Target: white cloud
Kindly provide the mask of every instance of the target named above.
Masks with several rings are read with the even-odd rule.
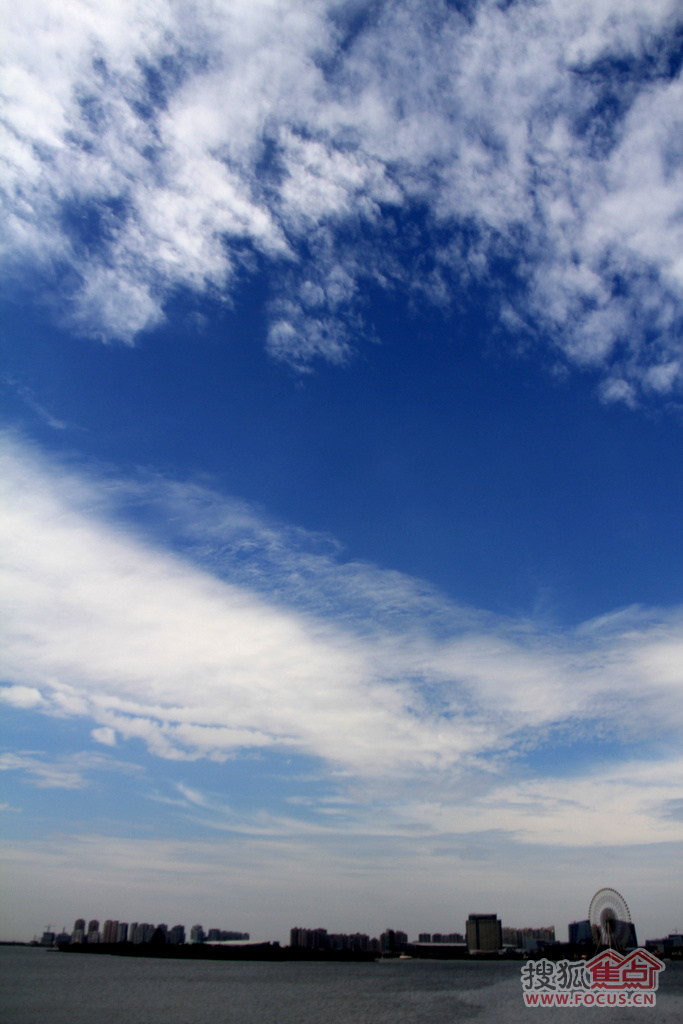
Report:
[[[24,385],[19,381],[9,375],[5,374],[0,378],[4,384],[11,388],[34,413],[45,423],[53,429],[60,430],[64,430],[73,429],[72,425],[55,417],[48,409],[37,401],[32,389]]]
[[[273,303],[268,343],[273,354],[305,369],[315,357],[343,361],[361,330],[359,298],[363,281],[407,287],[443,303],[475,279],[495,290],[509,287],[492,276],[500,258],[515,266],[522,282],[515,295],[500,296],[506,324],[525,324],[567,361],[602,374],[606,401],[671,395],[681,389],[681,295],[683,291],[681,81],[668,73],[669,53],[680,12],[673,0],[478,4],[467,18],[450,5],[379,4],[358,32],[352,27],[355,7],[321,2],[196,3],[191,9],[163,0],[120,0],[100,8],[79,0],[67,6],[48,0],[8,5],[3,94],[6,100],[3,187],[8,267],[40,266],[62,290],[72,289],[71,315],[85,332],[128,339],[160,321],[167,298],[177,286],[226,295],[254,267],[253,250],[276,269],[283,290]],[[400,227],[417,203],[428,213],[418,245]]]
[[[109,727],[103,726],[92,730],[91,735],[96,741],[104,745],[111,746],[116,746],[116,734],[115,730]]]
[[[661,810],[680,798],[679,769],[659,759],[682,728],[682,610],[626,609],[567,631],[554,631],[530,621],[511,621],[453,605],[425,584],[363,564],[341,562],[331,541],[279,526],[248,508],[200,487],[147,476],[128,481],[52,466],[27,445],[9,437],[2,485],[8,494],[2,591],[5,601],[4,699],[48,715],[81,717],[93,724],[92,738],[108,746],[141,739],[153,754],[172,760],[224,759],[259,749],[313,757],[348,805],[345,821],[367,830],[376,806],[378,828],[402,821],[435,834],[448,830],[465,833],[501,828],[527,841],[584,845],[602,817],[602,835],[613,841],[620,821],[628,820],[639,842],[667,841],[680,834],[681,822]],[[659,750],[613,770],[602,767],[565,769],[557,786],[543,769],[533,769],[533,754],[549,745],[599,743],[603,738],[632,750]],[[83,765],[42,768],[32,760],[22,765],[43,785],[84,785]],[[204,825],[223,827],[224,805],[184,782],[177,789],[188,807],[202,808]],[[140,505],[157,539],[153,544],[133,522]],[[566,802],[554,797],[572,779]]]
[[[643,845],[661,842],[680,842],[683,838],[682,823],[666,812],[669,804],[679,798],[682,758],[675,756],[652,762],[621,761],[617,767],[596,764],[587,772],[554,777],[501,779],[485,793],[465,801],[432,803],[427,800],[395,808],[396,819],[414,828],[419,822],[427,833],[458,835],[500,830],[520,843],[581,848],[618,846],[623,841]]]
[[[20,708],[33,708],[39,706],[44,702],[40,691],[33,687],[19,686],[3,686],[0,690],[0,699],[13,706]]]
[[[182,783],[178,783],[176,786],[177,791],[179,792],[184,801],[191,805],[195,805],[201,807],[208,807],[208,800],[202,793],[197,790]]]
[[[91,776],[94,771],[131,773],[139,772],[138,766],[104,756],[85,752],[75,753],[60,757],[50,757],[46,753],[30,751],[0,753],[0,771],[14,771],[21,772],[33,786],[43,789],[55,789],[78,790],[91,786]]]

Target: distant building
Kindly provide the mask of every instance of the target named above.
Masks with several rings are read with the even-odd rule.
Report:
[[[176,945],[181,945],[185,943],[186,937],[185,929],[183,925],[176,925],[171,928],[168,935],[168,943]]]
[[[399,930],[387,929],[380,937],[380,948],[383,953],[389,953],[400,952],[404,950],[408,942],[408,938],[407,934]]]
[[[582,920],[569,923],[568,930],[569,943],[579,945],[588,945],[592,946],[594,943],[590,921],[588,920]]]
[[[128,935],[128,924],[124,922],[119,922],[118,924],[116,936],[115,941],[118,943],[123,943],[127,941]]]
[[[328,937],[328,945],[330,949],[335,950],[366,951],[370,940],[366,934],[357,933],[351,934],[339,933],[341,934],[330,934]]]
[[[321,928],[311,929],[295,927],[290,930],[290,947],[296,948],[316,950],[320,950],[329,948],[329,938],[326,929]]]
[[[502,949],[502,925],[495,914],[470,914],[466,923],[467,946],[470,953],[483,952],[492,952]]]
[[[206,937],[203,927],[199,924],[196,924],[191,927],[190,934],[190,943],[202,943],[205,941]]]
[[[138,923],[135,927],[134,933],[131,941],[136,945],[150,942],[156,930],[154,924],[144,923]]]
[[[227,942],[248,941],[250,937],[249,933],[222,929],[210,929],[206,941],[211,942],[222,943]]]
[[[94,919],[89,922],[87,930],[87,944],[97,944],[100,938],[99,933],[99,920]]]
[[[106,920],[103,925],[102,938],[102,943],[115,943],[117,939],[119,921]]]
[[[645,946],[647,950],[655,951],[664,955],[671,955],[675,950],[677,956],[680,957],[683,950],[683,934],[679,933],[671,933],[666,937],[646,940]]]
[[[76,919],[74,923],[74,927],[71,938],[71,943],[81,943],[84,941],[86,934],[86,923],[84,919]]]
[[[555,930],[554,925],[536,928],[527,927],[519,929],[502,927],[502,940],[504,946],[530,952],[535,951],[556,943]]]
[[[599,931],[593,930],[589,919],[576,922],[571,922],[568,927],[569,944],[584,945],[592,947],[599,942]],[[625,921],[617,922],[617,926],[622,926],[620,930],[627,935],[626,940],[619,942],[619,947],[628,950],[637,948],[638,944],[634,923]]]
[[[367,935],[359,933],[349,934],[344,933],[328,934],[327,930],[322,928],[311,929],[297,927],[290,929],[290,947],[296,949],[321,950],[360,950],[364,951],[370,948],[371,941]],[[249,933],[244,933],[247,939]]]
[[[418,941],[421,943],[431,943],[432,938],[430,933],[420,933]]]
[[[54,945],[55,941],[55,932],[49,930],[45,930],[42,935],[40,942],[40,945],[50,947]]]
[[[136,930],[138,926],[138,922],[133,922],[129,925],[128,934],[128,942],[133,943]]]

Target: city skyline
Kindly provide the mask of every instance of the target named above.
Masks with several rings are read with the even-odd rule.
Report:
[[[559,953],[575,953],[584,947],[615,946],[627,951],[640,948],[680,958],[683,936],[680,932],[646,940],[639,944],[634,923],[620,920],[612,936],[606,938],[601,925],[594,926],[589,919],[569,922],[566,942],[558,936],[554,925],[516,927],[503,924],[496,914],[470,913],[465,924],[465,933],[419,933],[415,939],[400,929],[386,929],[377,937],[356,931],[350,934],[329,932],[326,928],[294,927],[289,930],[289,948],[386,954],[402,952],[432,959],[459,959],[464,955],[497,952],[508,954],[539,954],[550,947],[555,947],[554,960]],[[101,930],[99,919],[76,918],[71,933],[63,926],[60,932],[52,930],[52,925],[48,924],[40,939],[35,935],[29,944],[42,946],[119,944],[216,945],[254,946],[258,952],[263,946],[281,946],[280,939],[252,941],[249,933],[194,924],[187,930],[183,924],[174,925],[130,922],[108,919],[104,921]],[[434,947],[433,953],[425,947]]]
[[[315,949],[325,945],[334,944],[336,940],[365,940],[360,949],[375,948],[381,950],[393,948],[393,942],[443,945],[468,945],[477,950],[481,945],[468,934],[470,926],[475,920],[478,940],[479,920],[485,923],[481,926],[488,928],[491,921],[495,922],[500,945],[516,945],[520,937],[554,943],[556,939],[555,926],[526,926],[521,928],[502,925],[496,914],[479,914],[469,913],[464,932],[432,933],[420,932],[414,939],[400,929],[388,929],[374,936],[358,932],[349,934],[328,932],[327,928],[295,927],[289,929],[289,945]],[[60,941],[77,944],[124,943],[140,944],[151,942],[156,931],[162,932],[166,942],[170,944],[199,943],[250,942],[250,933],[212,927],[205,929],[202,924],[194,924],[188,928],[182,924],[175,925],[131,922],[108,918],[101,923],[99,919],[76,918],[71,932],[64,926],[58,933],[48,923],[42,937],[40,945],[46,945],[49,936],[55,945]],[[387,940],[391,935],[391,945]]]
[[[683,161],[680,142],[683,19],[675,0],[362,2],[330,0],[110,0],[29,0],[8,9],[3,56],[1,372],[2,601],[0,938],[21,937],[28,919],[70,920],[70,907],[116,908],[121,920],[239,920],[256,939],[287,935],[293,921],[325,922],[335,933],[370,932],[377,920],[458,932],[472,907],[494,910],[503,921],[576,921],[589,895],[607,883],[626,893],[641,935],[679,932],[683,789]]]
[[[470,913],[465,924],[465,933],[419,933],[416,938],[398,929],[386,929],[376,937],[356,931],[350,934],[329,932],[326,928],[294,927],[289,929],[289,948],[388,953],[414,947],[413,952],[424,946],[442,947],[437,958],[449,958],[449,952],[456,960],[465,948],[471,953],[514,951],[527,954],[540,952],[547,947],[595,947],[599,944],[612,946],[612,939],[606,940],[599,926],[596,932],[589,919],[569,922],[567,941],[557,936],[554,925],[516,927],[503,924],[496,914]],[[70,933],[64,926],[57,933],[49,923],[39,940],[35,934],[30,945],[51,946],[63,945],[154,944],[185,945],[281,945],[279,938],[252,942],[250,933],[212,927],[205,929],[202,924],[194,924],[188,929],[182,924],[174,925],[130,922],[108,919],[101,926],[98,919],[77,918]],[[666,954],[678,953],[683,943],[683,934],[679,932],[660,938],[647,939],[639,945]],[[620,922],[613,941],[623,949],[635,949],[639,946],[634,923]]]
[[[149,942],[156,928],[162,930],[168,943],[273,941],[280,942],[281,938],[274,936],[252,940],[249,931],[219,928],[213,925],[206,929],[199,922],[189,926],[178,924],[170,927],[166,924],[140,923],[139,913],[133,922],[124,922],[120,919],[106,918],[100,927],[100,918],[76,918],[71,932],[63,925],[59,935],[68,937],[69,942]],[[416,931],[413,939],[404,931],[393,929],[403,942],[443,944],[465,944],[479,949],[478,939],[480,927],[486,937],[490,938],[492,926],[502,945],[524,945],[526,939],[541,940],[547,943],[561,942],[580,943],[595,939],[589,918],[573,919],[567,923],[567,940],[563,939],[557,934],[555,925],[542,924],[526,925],[503,923],[496,913],[469,912],[466,917],[464,931],[434,932]],[[369,940],[371,936],[358,930],[348,933],[328,932],[327,928],[307,926],[289,927],[289,945],[315,946],[316,937],[323,935],[332,939],[361,937]],[[630,922],[628,908],[621,895],[610,888],[603,888],[593,898],[588,913],[590,918],[596,898],[611,900],[610,906],[618,906],[614,902],[615,897],[622,904],[633,944],[637,944],[635,926]],[[52,925],[47,924],[43,935],[57,934]],[[382,941],[383,935],[378,936],[372,937],[372,942]]]

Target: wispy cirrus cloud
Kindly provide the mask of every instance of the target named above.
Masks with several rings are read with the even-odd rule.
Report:
[[[60,431],[74,429],[71,425],[56,417],[43,405],[37,401],[36,397],[31,388],[30,388],[8,375],[3,375],[1,382],[15,392],[19,397],[37,416],[41,420],[51,428]]]
[[[362,292],[366,286],[399,287],[441,304],[461,301],[471,283],[487,289],[507,330],[520,331],[556,359],[598,373],[604,400],[634,402],[677,394],[681,385],[680,325],[682,291],[680,12],[673,2],[536,3],[451,5],[298,3],[281,0],[186,7],[161,0],[146,4],[122,0],[103,9],[35,0],[9,10],[3,92],[6,98],[3,189],[7,226],[7,266],[40,269],[69,296],[69,315],[86,333],[128,339],[162,320],[165,302],[177,287],[226,296],[259,265],[276,271],[267,344],[274,355],[304,369],[316,358],[344,362],[364,331]]]
[[[339,795],[368,808],[376,797],[383,807],[408,805],[435,785],[444,789],[444,805],[470,806],[471,827],[489,827],[496,816],[512,830],[530,828],[539,811],[525,811],[526,802],[548,800],[548,768],[534,768],[532,754],[551,742],[587,744],[614,743],[652,765],[650,802],[654,832],[679,827],[655,809],[678,796],[654,776],[681,726],[682,612],[632,608],[565,630],[530,620],[510,620],[456,606],[423,583],[359,563],[345,563],[329,541],[282,528],[246,505],[223,500],[217,492],[149,476],[128,480],[47,462],[26,443],[7,437],[4,487],[10,498],[4,518],[7,556],[3,568],[6,635],[2,696],[16,707],[87,720],[94,726],[93,737],[108,746],[138,738],[154,755],[174,761],[220,760],[250,751],[313,757],[326,777],[346,780]],[[212,805],[196,787],[185,783],[184,800],[207,810]],[[567,841],[571,807],[554,830]],[[164,517],[169,524],[165,537],[155,527]],[[642,778],[628,792],[644,791]],[[515,799],[505,789],[514,778]],[[153,523],[154,543],[145,531]]]
[[[40,751],[21,751],[0,753],[0,771],[15,771],[23,775],[32,785],[42,789],[57,789],[76,790],[86,788],[92,784],[92,772],[122,772],[128,774],[136,773],[141,770],[137,765],[85,751],[57,757],[52,756]]]

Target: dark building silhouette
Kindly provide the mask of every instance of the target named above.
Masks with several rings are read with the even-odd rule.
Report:
[[[290,947],[295,948],[314,950],[321,950],[329,948],[329,938],[326,929],[322,928],[311,929],[295,927],[290,930]]]
[[[496,914],[470,914],[466,924],[467,945],[469,952],[492,952],[503,948],[502,935],[502,926]]]
[[[568,927],[569,942],[572,944],[593,944],[593,938],[591,926],[589,920],[571,922]]]

